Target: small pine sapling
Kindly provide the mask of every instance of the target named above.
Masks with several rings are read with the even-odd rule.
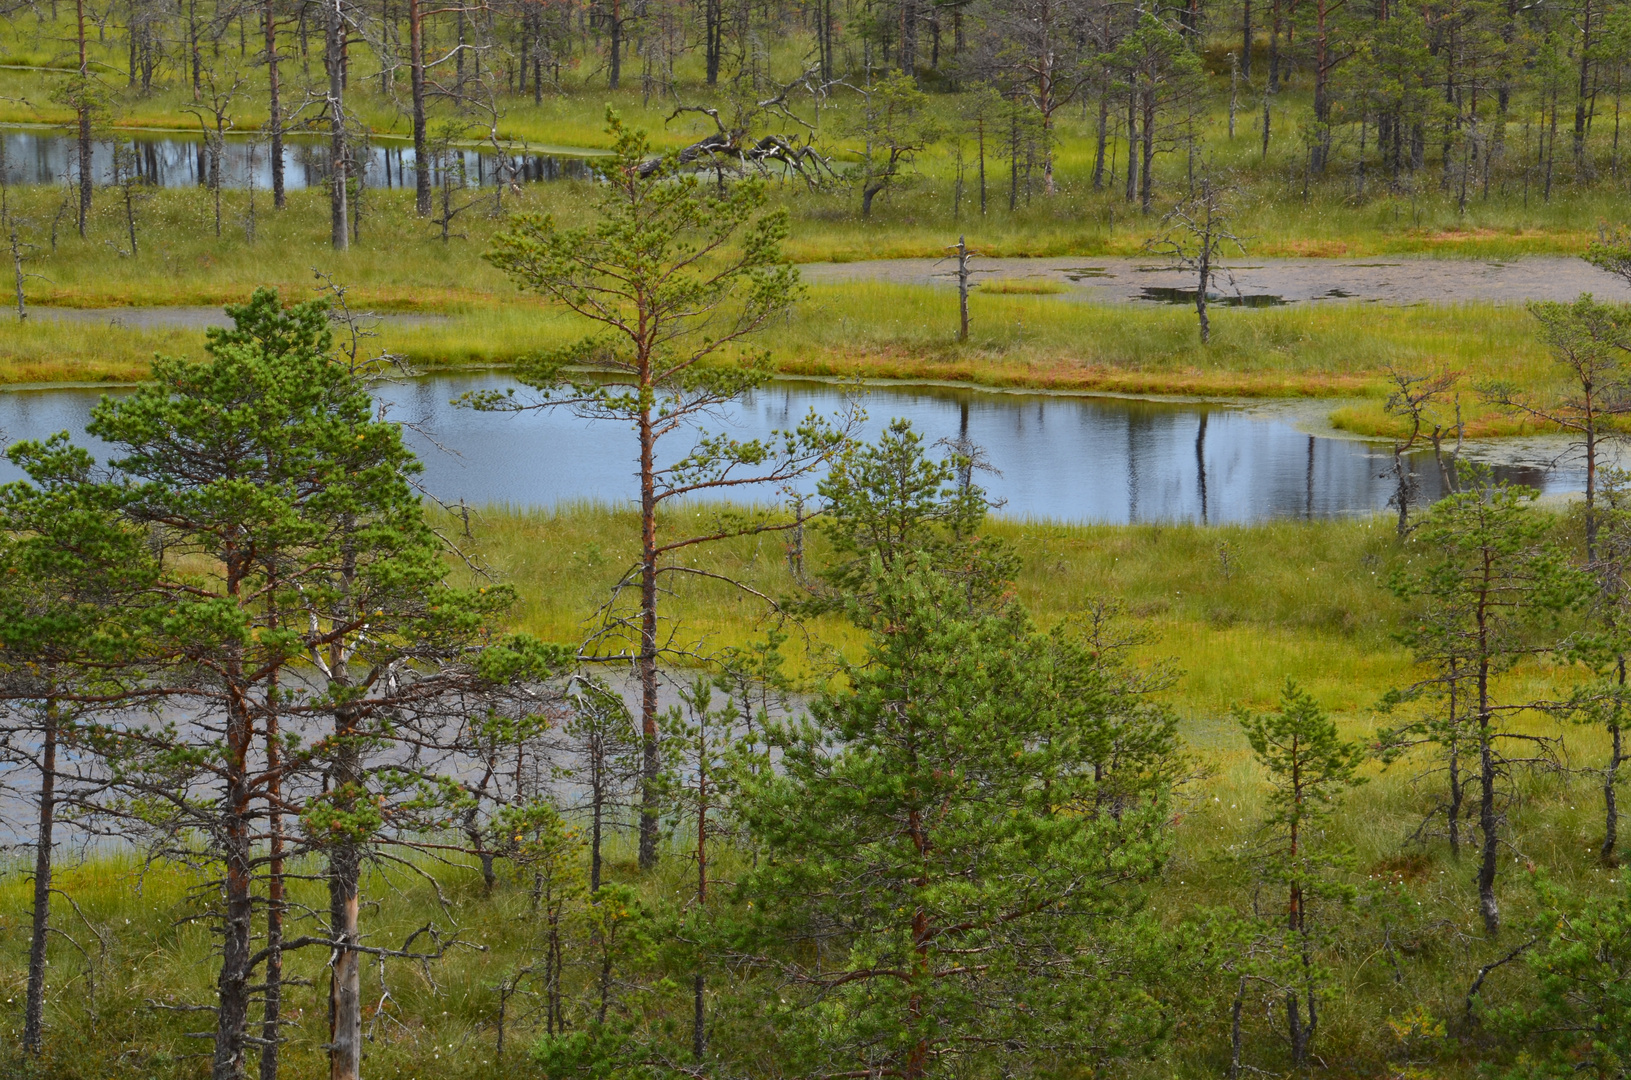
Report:
[[[1356,773],[1365,756],[1362,746],[1340,739],[1335,723],[1311,695],[1288,679],[1277,710],[1259,715],[1237,706],[1234,713],[1260,766],[1266,771],[1272,789],[1259,840],[1251,852],[1258,880],[1283,887],[1287,898],[1284,918],[1282,975],[1287,1036],[1294,1068],[1307,1067],[1319,1022],[1319,998],[1330,974],[1318,960],[1318,936],[1310,908],[1315,900],[1347,901],[1354,891],[1340,880],[1338,872],[1346,864],[1341,852],[1328,841],[1324,831],[1337,802],[1345,792],[1362,782]]]

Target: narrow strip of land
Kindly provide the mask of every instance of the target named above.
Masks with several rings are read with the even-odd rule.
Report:
[[[130,329],[198,329],[232,326],[232,321],[221,307],[197,305],[77,308],[33,305],[27,309],[29,319]],[[448,322],[448,315],[387,313],[376,316],[388,324],[399,327],[418,327],[439,325]]]

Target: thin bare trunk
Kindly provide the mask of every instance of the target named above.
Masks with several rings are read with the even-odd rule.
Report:
[[[269,845],[266,952],[267,958],[261,1039],[260,1080],[277,1080],[279,1067],[281,1000],[283,965],[282,949],[284,905],[284,842],[281,807],[281,755],[279,726],[275,710],[268,716],[266,724],[268,821]]]
[[[409,0],[410,42],[410,72],[412,97],[415,164],[416,210],[420,217],[428,216],[432,209],[430,165],[426,141],[425,74],[423,44],[423,17],[420,7],[420,0]]]
[[[91,131],[91,104],[89,96],[87,50],[84,0],[76,0],[79,85],[76,102],[79,200],[77,226],[80,237],[85,238],[92,202],[93,178]]]
[[[51,699],[44,706],[33,901],[23,1046],[29,1054],[38,1055],[42,1048],[43,1016],[47,942],[49,927],[54,829],[56,762],[58,735],[58,705]]]
[[[639,863],[644,870],[653,868],[657,861],[659,758],[657,722],[658,710],[656,549],[656,503],[654,485],[655,457],[655,434],[650,410],[649,405],[642,410],[639,422],[642,526],[641,607],[641,645],[638,663],[642,693],[642,784],[639,832]]]
[[[252,787],[248,771],[248,757],[254,724],[236,694],[227,721],[225,784],[221,829],[223,841],[225,917],[222,929],[221,964],[217,988],[217,1020],[211,1080],[241,1080],[244,1075],[244,1055],[250,998],[250,968],[253,870],[250,825]]]
[[[273,0],[267,0],[264,13],[266,56],[269,90],[269,111],[268,128],[270,144],[273,195],[275,208],[281,210],[286,206],[279,71],[279,62],[276,39],[276,24]]]
[[[330,934],[334,942],[330,976],[330,1080],[359,1080],[361,1059],[361,1018],[360,969],[362,954],[355,948],[360,942],[359,923],[360,851],[355,842],[340,842],[329,851]],[[332,770],[332,790],[355,794],[361,786],[360,766],[351,717],[343,711],[336,718],[336,734],[340,747]]]
[[[346,250],[349,245],[348,196],[347,192],[348,156],[344,110],[344,49],[346,29],[340,0],[330,0],[326,5],[327,18],[325,58],[328,78],[328,117],[331,127],[330,147],[331,161],[331,246],[337,250]]]

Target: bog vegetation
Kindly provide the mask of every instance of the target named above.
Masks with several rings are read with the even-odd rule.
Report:
[[[1631,11],[1618,5],[1224,3],[1131,7],[1084,0],[304,4],[74,0],[11,11],[0,117],[67,125],[61,174],[30,187],[0,159],[0,235],[15,288],[5,379],[124,378],[140,385],[94,410],[102,461],[63,434],[6,449],[26,478],[0,488],[0,817],[18,854],[0,888],[1,1069],[23,1077],[704,1077],[1631,1076],[1631,899],[1620,810],[1631,707],[1631,480],[1604,451],[1631,409],[1631,313],[1601,299],[1511,307],[1207,311],[1206,284],[1240,253],[1573,253],[1631,279],[1631,241],[1612,227],[1623,192],[1620,111]],[[930,442],[903,420],[858,443],[853,414],[803,417],[762,441],[717,431],[718,410],[783,370],[1145,390],[1370,394],[1336,420],[1392,440],[1393,507],[1378,519],[1217,529],[1076,527],[991,518],[979,446]],[[515,392],[470,395],[473,410],[561,409],[628,429],[633,505],[450,511],[422,495],[417,461],[369,391],[415,366],[497,360],[514,366]],[[945,292],[875,283],[803,288],[791,259],[940,254],[962,232],[988,253],[1163,253],[1197,274],[1196,312],[1118,311],[1013,288],[974,293],[963,326]],[[1569,436],[1587,464],[1584,499],[1546,507],[1462,457],[1466,436],[1541,429]],[[31,319],[38,304],[227,304],[228,328],[137,331]],[[196,189],[162,190],[140,128],[196,131]],[[535,151],[595,149],[595,180],[527,181]],[[441,319],[399,324],[381,353],[354,312],[361,303]],[[1445,499],[1420,505],[1410,454],[1440,470]]]
[[[897,422],[873,445],[826,440],[819,500],[782,508],[663,501],[653,513],[579,506],[532,514],[423,512],[397,429],[372,417],[366,388],[381,372],[333,343],[318,304],[285,308],[263,291],[192,361],[165,361],[142,391],[99,408],[94,432],[113,447],[110,474],[62,439],[11,448],[30,478],[0,491],[8,828],[29,854],[6,884],[7,1071],[26,1076],[659,1076],[1309,1073],[1548,1076],[1623,1069],[1628,904],[1616,792],[1623,785],[1625,476],[1605,471],[1598,502],[1561,517],[1448,453],[1460,492],[1410,516],[1402,539],[1391,520],[1242,527],[1070,527],[990,521],[972,459]],[[715,445],[723,476],[757,454]]]
[[[453,315],[409,334],[415,359],[446,363],[513,363],[519,337],[568,335],[551,312],[521,301],[480,254],[515,210],[577,214],[593,201],[587,179],[536,181],[539,155],[606,151],[605,105],[718,180],[762,174],[789,215],[788,252],[799,260],[944,256],[960,232],[984,255],[1159,255],[1176,227],[1168,212],[1203,188],[1222,200],[1247,256],[1441,253],[1498,259],[1535,252],[1575,254],[1620,223],[1624,184],[1620,121],[1628,38],[1618,5],[1459,8],[1222,2],[1122,7],[1095,2],[622,3],[384,4],[62,2],[16,9],[0,31],[0,119],[58,126],[59,154],[13,138],[2,224],[8,293],[19,305],[228,304],[266,283],[300,295],[314,265],[348,283],[359,304]],[[1487,307],[1359,313],[1332,308],[1219,312],[1204,348],[1181,310],[1106,313],[1061,297],[976,292],[966,344],[940,290],[860,281],[820,286],[786,331],[784,369],[1139,391],[1386,394],[1385,366],[1521,364],[1544,348],[1523,318]],[[22,320],[0,324],[0,379],[140,378],[154,350],[180,351],[180,334]],[[188,140],[179,168],[197,185],[155,189],[154,137]]]

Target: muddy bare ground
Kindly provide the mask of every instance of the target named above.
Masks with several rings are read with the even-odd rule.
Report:
[[[1227,264],[1210,291],[1213,302],[1257,307],[1309,303],[1373,302],[1395,304],[1488,302],[1519,303],[1529,300],[1571,300],[1583,292],[1593,292],[1599,299],[1631,302],[1631,286],[1575,257],[1529,257],[1504,263],[1436,258],[1378,260],[1240,259]],[[976,281],[991,283],[1001,290],[1056,293],[1065,298],[1103,302],[1191,303],[1195,275],[1170,268],[1158,258],[976,258]],[[28,309],[29,319],[102,324],[136,329],[225,327],[230,322],[219,307],[192,306],[77,309],[33,306]],[[801,265],[802,279],[812,284],[868,282],[954,286],[953,263],[944,260],[901,259]],[[397,327],[433,325],[449,317],[431,314],[387,314],[383,321]]]
[[[1575,257],[1536,257],[1500,262],[1431,258],[1353,259],[1233,259],[1224,264],[1231,268],[1212,285],[1213,300],[1250,306],[1308,303],[1376,302],[1394,304],[1489,302],[1518,303],[1529,300],[1571,300],[1585,291],[1605,300],[1631,301],[1631,286]],[[972,261],[979,279],[1018,292],[1032,285],[1038,292],[1059,290],[1064,297],[1105,302],[1189,303],[1193,298],[1194,274],[1172,269],[1162,258],[979,258]],[[955,285],[954,264],[948,260],[904,259],[806,264],[800,268],[806,283],[874,282]]]

